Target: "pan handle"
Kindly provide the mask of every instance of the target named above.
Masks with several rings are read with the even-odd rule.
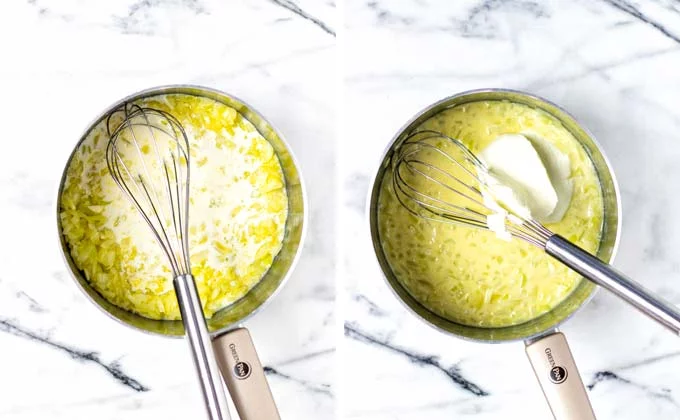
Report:
[[[244,328],[238,328],[229,331],[213,339],[213,349],[223,377],[241,420],[281,420],[262,366],[255,349],[250,333]]]
[[[551,410],[555,420],[595,420],[596,418],[589,400],[588,396],[565,337],[562,332],[554,332],[535,341],[526,343],[526,353]]]

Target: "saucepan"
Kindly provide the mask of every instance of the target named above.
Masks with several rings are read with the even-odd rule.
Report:
[[[496,328],[476,327],[462,324],[435,314],[414,298],[398,280],[389,265],[382,247],[378,226],[378,202],[382,181],[390,165],[391,156],[407,135],[431,117],[446,109],[467,103],[481,101],[507,101],[526,105],[545,112],[557,119],[578,141],[587,152],[596,170],[603,195],[604,215],[600,244],[596,254],[601,260],[610,263],[613,259],[618,245],[621,226],[621,213],[619,192],[613,171],[601,148],[592,135],[569,114],[557,105],[539,97],[523,92],[499,89],[486,89],[464,92],[444,99],[429,106],[414,117],[396,134],[384,153],[371,187],[368,208],[372,241],[377,258],[389,287],[403,304],[420,319],[442,332],[463,339],[489,343],[524,341],[527,355],[555,418],[560,420],[571,419],[587,420],[595,418],[588,396],[564,335],[558,331],[559,325],[571,317],[592,298],[598,287],[594,283],[582,279],[570,295],[550,311],[522,324]]]
[[[260,133],[273,147],[282,167],[287,192],[289,212],[286,223],[282,248],[263,278],[241,299],[215,313],[207,322],[218,364],[240,417],[245,420],[268,420],[279,419],[278,412],[248,330],[241,326],[244,321],[254,314],[273,298],[286,282],[299,257],[306,230],[306,194],[301,175],[291,150],[279,132],[262,116],[243,101],[225,93],[209,88],[186,85],[172,85],[144,90],[119,101],[107,109],[88,126],[75,147],[65,166],[57,196],[57,225],[62,251],[67,267],[78,286],[94,304],[115,320],[138,330],[170,337],[184,337],[184,328],[181,321],[149,319],[111,304],[90,285],[84,274],[75,264],[63,233],[59,212],[67,171],[75,153],[91,131],[113,111],[123,104],[153,96],[168,94],[184,94],[207,98],[223,103],[239,112],[242,116],[253,124]]]

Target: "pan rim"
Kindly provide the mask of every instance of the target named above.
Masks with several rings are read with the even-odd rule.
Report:
[[[143,89],[116,101],[106,108],[87,124],[79,139],[73,147],[70,154],[66,160],[57,189],[53,210],[57,220],[56,227],[62,259],[70,276],[89,301],[108,317],[125,326],[150,335],[175,338],[182,338],[184,334],[175,334],[147,329],[121,319],[100,305],[90,294],[78,278],[77,274],[69,262],[69,253],[62,230],[61,220],[59,216],[61,199],[67,173],[74,156],[91,131],[113,110],[119,107],[126,102],[159,95],[176,93],[204,97],[215,100],[208,95],[227,98],[240,104],[257,117],[277,136],[289,156],[297,175],[300,189],[302,212],[300,238],[288,267],[281,280],[269,296],[245,315],[230,324],[209,331],[210,337],[216,337],[238,327],[265,308],[280,293],[291,277],[300,259],[304,246],[309,226],[309,212],[308,195],[300,164],[291,147],[281,132],[266,118],[247,102],[234,95],[214,88],[192,84],[166,84]],[[109,303],[124,312],[140,318],[155,322],[177,322],[181,324],[181,320],[160,320],[148,318],[113,304]],[[224,310],[245,297],[258,283],[242,297],[219,311]],[[107,301],[95,288],[91,289],[102,298]],[[83,275],[83,281],[89,282]]]
[[[611,254],[608,262],[612,263],[615,259],[620,242],[622,222],[622,210],[620,188],[611,162],[592,132],[570,113],[555,103],[540,96],[525,91],[505,88],[481,88],[459,92],[436,101],[420,110],[404,124],[400,127],[384,149],[379,161],[371,173],[371,183],[368,191],[365,210],[369,233],[375,255],[375,261],[379,266],[383,280],[394,297],[412,314],[422,322],[440,332],[470,342],[497,344],[532,340],[558,330],[561,325],[575,315],[593,299],[600,287],[593,284],[593,288],[586,298],[568,314],[542,330],[526,335],[500,339],[488,339],[469,336],[450,331],[424,317],[405,301],[390,281],[379,256],[382,251],[378,247],[374,234],[374,230],[377,234],[376,220],[377,216],[372,210],[379,196],[375,189],[382,181],[381,171],[395,144],[414,124],[434,110],[456,100],[481,94],[504,94],[521,96],[542,103],[559,111],[565,117],[572,120],[578,128],[582,130],[593,144],[598,152],[611,179],[613,187],[613,194],[616,204],[616,218],[615,235],[611,249]],[[411,296],[423,310],[434,317],[467,329],[492,330],[500,330],[517,327],[525,323],[500,327],[477,327],[464,324],[443,317],[431,311]],[[559,120],[564,119],[547,111],[543,110]],[[549,312],[525,322],[530,322],[550,313]]]

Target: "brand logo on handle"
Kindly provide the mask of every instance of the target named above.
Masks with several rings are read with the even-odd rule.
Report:
[[[566,369],[560,366],[554,366],[550,371],[550,380],[554,383],[556,384],[560,384],[564,382],[567,378],[567,373]]]
[[[248,378],[252,371],[251,366],[246,362],[240,360],[236,347],[232,342],[229,346],[235,364],[233,368],[233,373],[236,379],[240,380],[244,380]]]
[[[237,379],[242,380],[246,379],[250,376],[251,372],[251,368],[249,364],[241,361],[241,362],[236,363],[236,364],[233,369],[234,374]]]
[[[567,370],[564,367],[557,365],[554,359],[550,348],[546,348],[545,352],[547,356],[548,361],[551,367],[549,374],[550,381],[556,384],[560,384],[566,381],[568,374]]]

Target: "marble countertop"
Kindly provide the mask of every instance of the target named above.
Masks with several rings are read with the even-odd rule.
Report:
[[[304,254],[286,288],[267,308],[248,321],[284,419],[333,419],[338,392],[343,419],[545,419],[551,417],[520,344],[485,345],[465,342],[434,331],[408,313],[389,291],[374,260],[365,217],[365,198],[378,158],[397,129],[416,112],[439,98],[473,88],[502,87],[528,90],[562,105],[595,134],[611,161],[621,188],[624,224],[616,266],[676,304],[680,304],[680,222],[677,216],[680,176],[680,81],[680,4],[671,0],[555,0],[548,2],[517,0],[469,0],[454,2],[427,0],[348,0],[339,3],[323,0],[131,0],[108,2],[30,0],[0,4],[0,74],[5,83],[0,114],[5,140],[0,160],[0,235],[0,419],[118,419],[195,418],[203,411],[186,343],[138,333],[107,318],[82,295],[67,273],[60,258],[54,219],[54,196],[63,165],[83,129],[106,105],[143,88],[172,83],[193,83],[224,90],[250,103],[284,133],[301,163],[310,197],[310,226]],[[680,418],[680,341],[606,292],[601,292],[564,327],[599,419]],[[346,319],[340,359],[335,359],[336,318]],[[340,255],[338,278],[346,289],[335,314],[335,258]],[[333,188],[339,157],[339,201]],[[336,112],[341,119],[336,157]],[[336,65],[336,30],[342,64]],[[340,95],[336,89],[339,76],[345,84]],[[333,388],[335,370],[342,387]]]
[[[348,0],[345,5],[346,27],[343,37],[345,66],[345,131],[340,151],[342,195],[341,242],[352,245],[344,247],[341,276],[347,285],[344,305],[345,337],[341,351],[344,369],[340,389],[344,418],[373,420],[420,419],[547,419],[551,416],[520,343],[490,345],[465,342],[433,330],[407,312],[387,288],[371,249],[365,212],[366,193],[383,150],[396,131],[417,112],[438,99],[473,88],[502,87],[530,91],[562,105],[592,131],[610,158],[621,188],[624,222],[616,266],[676,304],[680,304],[680,227],[678,186],[680,182],[680,78],[680,3],[668,0],[569,0],[551,1],[497,0],[433,1]],[[680,419],[680,340],[607,293],[601,290],[591,303],[563,326],[599,419]]]
[[[0,263],[0,418],[9,420],[48,419],[98,419],[105,420],[190,419],[203,418],[203,408],[186,342],[145,335],[112,321],[86,299],[66,272],[58,248],[54,204],[58,180],[69,153],[90,121],[111,103],[138,90],[163,84],[186,83],[203,85],[226,91],[250,103],[280,129],[296,153],[307,181],[312,218],[303,255],[288,285],[266,308],[246,323],[254,338],[283,418],[292,419],[332,418],[334,410],[333,366],[336,331],[334,313],[334,209],[332,191],[326,187],[333,182],[335,109],[333,84],[335,52],[335,6],[333,1],[243,0],[190,0],[102,2],[29,0],[1,3],[0,8],[0,77],[3,81],[3,99],[0,108],[4,145],[0,158]]]

